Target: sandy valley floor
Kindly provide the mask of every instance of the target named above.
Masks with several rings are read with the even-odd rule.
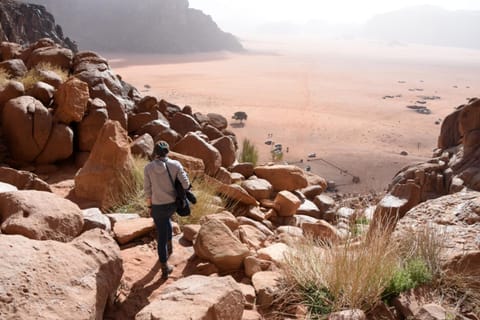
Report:
[[[229,118],[237,111],[247,111],[248,119],[243,127],[233,120],[230,124],[240,141],[246,137],[255,142],[261,153],[261,162],[270,161],[270,147],[264,143],[270,133],[274,142],[284,145],[284,160],[295,163],[304,168],[311,166],[311,171],[337,183],[343,192],[360,192],[385,189],[396,172],[406,164],[422,161],[432,155],[441,126],[435,123],[440,121],[468,98],[480,96],[480,53],[471,50],[404,45],[390,46],[362,41],[351,41],[288,40],[282,39],[269,41],[249,40],[244,43],[250,51],[245,54],[218,53],[175,56],[104,54],[111,62],[112,68],[126,81],[134,85],[146,94],[154,95],[180,105],[191,105],[195,111],[220,113]],[[405,107],[414,104],[423,96],[440,96],[439,100],[427,101],[426,105],[433,112],[428,115],[420,114]],[[307,161],[308,153],[316,153],[317,157],[337,166],[337,169],[321,160]],[[360,177],[361,184],[351,184],[352,177],[342,170]],[[400,156],[401,151],[407,151],[409,156]],[[394,97],[384,99],[387,94]]]

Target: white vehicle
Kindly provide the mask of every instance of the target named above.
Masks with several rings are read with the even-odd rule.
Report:
[[[276,149],[281,150],[282,148],[282,144],[275,144],[274,147]]]
[[[310,153],[309,155],[308,153],[308,158],[315,158],[316,157],[316,153]]]

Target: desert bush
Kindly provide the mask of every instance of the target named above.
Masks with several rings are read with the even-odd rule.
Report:
[[[244,139],[242,144],[242,148],[241,152],[239,156],[239,162],[250,162],[254,164],[252,165],[256,165],[258,161],[259,155],[257,147],[248,139]]]
[[[388,299],[388,298],[392,297],[397,296],[401,293],[417,287],[423,284],[429,283],[433,279],[433,275],[431,271],[428,267],[426,262],[420,258],[417,258],[410,260],[400,266],[395,272],[392,277],[388,286],[384,292],[384,298]]]
[[[196,179],[192,182],[192,191],[195,195],[197,199],[197,204],[190,204],[191,211],[191,215],[186,217],[178,217],[178,221],[181,225],[190,224],[197,224],[202,217],[209,214],[215,213],[218,205],[223,205],[223,200],[219,204],[219,198],[216,194],[216,187],[202,178]]]
[[[10,80],[11,76],[9,73],[9,72],[2,68],[0,68],[0,86],[3,86]]]
[[[389,234],[379,231],[373,236],[372,234],[362,242],[354,242],[348,241],[339,246],[308,240],[300,245],[296,245],[287,258],[284,270],[287,286],[294,287],[297,294],[292,296],[301,297],[301,302],[308,307],[313,319],[322,317],[327,313],[340,310],[356,308],[367,310],[380,300],[398,265],[398,259],[395,246],[389,242]]]
[[[149,217],[149,209],[146,204],[144,192],[144,168],[149,161],[145,158],[133,156],[134,164],[130,171],[129,171],[119,176],[119,186],[108,195],[107,207],[107,211],[119,213],[138,213],[142,216]]]
[[[39,71],[52,71],[61,77],[63,83],[68,77],[68,72],[59,67],[53,65],[49,63],[44,63],[42,62],[29,70],[22,78],[18,79],[18,81],[22,82],[26,90],[30,89],[34,84],[40,81],[44,81],[44,78]]]

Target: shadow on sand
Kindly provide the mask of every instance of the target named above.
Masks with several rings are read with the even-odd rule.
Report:
[[[241,122],[234,122],[236,123],[232,123],[229,125],[233,128],[241,128],[245,127],[245,123]]]

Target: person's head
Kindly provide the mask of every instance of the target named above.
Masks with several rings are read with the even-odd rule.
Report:
[[[155,145],[154,150],[154,155],[157,157],[164,157],[168,154],[169,150],[169,146],[167,142],[163,141],[160,141]]]

